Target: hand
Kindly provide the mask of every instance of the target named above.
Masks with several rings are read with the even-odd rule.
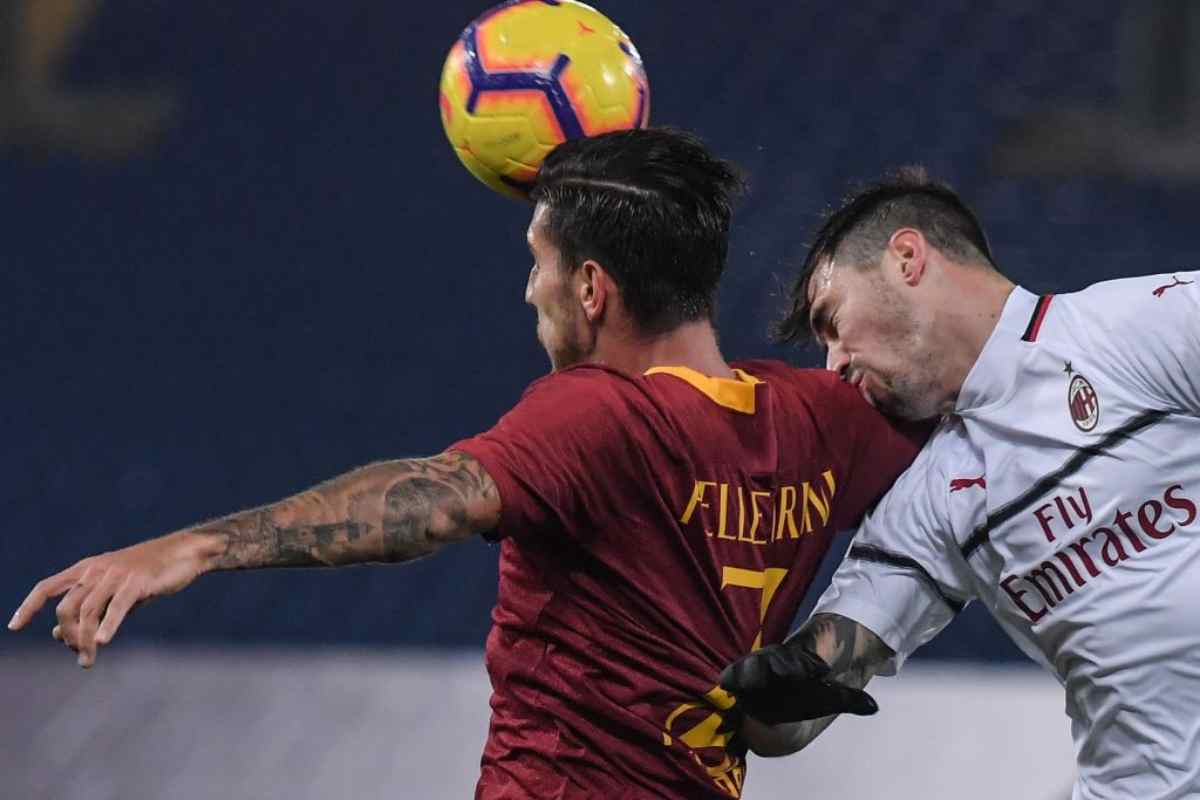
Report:
[[[50,598],[66,594],[56,609],[58,623],[51,634],[77,653],[79,667],[91,667],[95,662],[98,647],[109,643],[131,608],[154,597],[172,594],[186,587],[203,571],[200,551],[192,533],[179,532],[120,550],[84,559],[67,569],[39,582],[18,608],[8,626],[12,630],[22,629]]]
[[[719,680],[721,687],[736,697],[737,707],[749,716],[771,725],[821,718],[841,713],[872,715],[879,709],[872,697],[864,691],[828,679],[830,667],[824,660],[802,646],[801,640],[795,638],[789,642],[765,647],[728,666],[722,673]]]

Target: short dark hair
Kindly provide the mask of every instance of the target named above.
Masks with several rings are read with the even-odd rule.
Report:
[[[918,229],[935,248],[958,260],[995,267],[986,235],[975,214],[950,187],[931,179],[921,165],[898,168],[878,182],[860,189],[845,198],[841,206],[827,213],[809,249],[808,254],[790,291],[788,312],[775,328],[776,338],[782,343],[804,342],[810,335],[809,283],[818,266],[831,259],[842,266],[864,268],[876,265],[891,236],[897,229],[908,227]]]
[[[549,154],[540,168],[530,198],[546,207],[545,229],[548,239],[561,251],[565,268],[574,271],[589,259],[599,262],[613,277],[637,326],[646,333],[664,333],[685,322],[714,317],[715,292],[726,263],[732,202],[744,185],[736,167],[712,154],[695,135],[665,127],[616,132],[564,142]]]

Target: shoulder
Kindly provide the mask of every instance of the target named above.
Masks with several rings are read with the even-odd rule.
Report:
[[[887,492],[863,522],[856,537],[856,543],[880,546],[915,557],[947,552],[956,546],[955,520],[974,517],[986,504],[986,479],[979,464],[972,461],[961,421],[946,417],[939,424],[928,442],[911,465]]]
[[[569,398],[572,404],[584,407],[615,404],[625,398],[642,395],[637,379],[603,365],[582,364],[555,371],[530,383],[521,397],[522,402],[529,400],[548,401],[562,401]]]
[[[841,382],[836,373],[822,368],[802,367],[795,366],[782,361],[771,359],[746,359],[731,362],[730,366],[766,381],[771,379],[792,383],[832,384]]]
[[[793,413],[808,414],[818,424],[851,434],[846,441],[864,441],[873,449],[869,457],[877,461],[881,453],[892,451],[908,465],[916,450],[929,438],[932,423],[916,423],[888,418],[866,401],[858,389],[830,370],[821,368],[803,368],[772,360],[748,360],[735,362],[732,366],[758,378],[775,390],[782,401]]]
[[[573,436],[595,439],[604,435],[623,440],[637,431],[655,426],[662,415],[663,401],[648,391],[645,381],[604,366],[596,365],[579,365],[556,371],[533,382],[526,388],[518,404],[500,421],[506,425],[520,419],[523,425],[542,430],[571,431]]]
[[[1089,329],[1108,331],[1118,329],[1126,330],[1130,337],[1135,338],[1138,330],[1145,330],[1172,319],[1179,312],[1193,313],[1200,304],[1200,272],[1182,271],[1123,278],[1097,283],[1078,291],[1054,296],[1052,301],[1058,316],[1066,325],[1080,332]]]
[[[1171,285],[1188,286],[1200,276],[1200,271],[1182,271],[1134,276],[1098,282],[1078,291],[1062,295],[1063,298],[1107,306],[1114,308],[1126,306],[1129,300],[1145,297],[1150,299],[1164,297]]]
[[[919,471],[928,476],[945,476],[959,469],[967,459],[969,452],[969,441],[966,436],[961,420],[956,417],[947,416],[939,420],[925,445],[913,463],[912,471]]]
[[[878,435],[884,430],[893,431],[913,441],[924,442],[929,435],[930,425],[926,423],[912,423],[888,418],[866,401],[859,390],[832,371],[824,368],[803,368],[772,360],[748,360],[735,362],[732,366],[761,380],[773,388],[782,399],[792,407],[806,408],[814,417],[836,423],[840,430],[857,429],[870,439]]]
[[[560,370],[533,381],[526,389],[519,401],[488,430],[451,448],[465,450],[478,458],[490,455],[484,462],[490,474],[498,462],[518,464],[510,472],[525,474],[543,473],[554,465],[570,464],[573,470],[578,463],[603,456],[609,458],[629,449],[627,444],[643,436],[646,426],[654,424],[651,404],[639,402],[636,381],[612,369],[591,365],[581,365]]]
[[[1094,371],[1103,373],[1161,401],[1161,379],[1164,374],[1177,375],[1189,369],[1200,349],[1200,328],[1195,322],[1200,316],[1200,271],[1182,271],[1101,282],[1077,292],[1055,297],[1052,302],[1058,305],[1047,320],[1048,338],[1081,357],[1090,356]]]
[[[797,367],[778,360],[762,359],[732,361],[731,366],[783,391],[794,392],[815,402],[833,401],[841,405],[850,397],[866,406],[857,390],[843,380],[834,372],[823,368]]]
[[[954,487],[956,481],[969,481],[982,478],[982,464],[972,447],[961,419],[948,416],[940,420],[924,446],[911,464],[881,501],[881,505],[898,504],[905,505],[917,498],[923,498],[937,506],[944,505],[944,500]]]

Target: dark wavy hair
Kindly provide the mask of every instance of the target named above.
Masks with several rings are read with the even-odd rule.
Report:
[[[832,259],[838,267],[868,268],[877,266],[892,234],[900,228],[910,227],[919,230],[932,245],[947,255],[962,262],[995,267],[986,235],[975,214],[950,187],[930,179],[923,166],[901,167],[877,182],[847,196],[841,205],[827,213],[810,247],[806,258],[790,290],[788,311],[775,328],[776,339],[786,344],[806,341],[811,333],[810,320],[809,282],[818,267]]]
[[[565,269],[576,270],[588,259],[600,263],[613,277],[637,326],[646,333],[664,333],[685,322],[714,317],[715,293],[726,263],[733,200],[745,187],[737,168],[712,154],[696,136],[666,127],[618,132],[564,142],[548,155],[540,169],[530,199],[546,207],[546,236],[561,252]]]

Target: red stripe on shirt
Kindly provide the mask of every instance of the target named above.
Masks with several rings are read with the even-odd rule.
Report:
[[[1042,325],[1054,295],[1043,295],[1039,299],[1029,324],[1022,338],[1022,341],[1031,342],[1036,341]]]

